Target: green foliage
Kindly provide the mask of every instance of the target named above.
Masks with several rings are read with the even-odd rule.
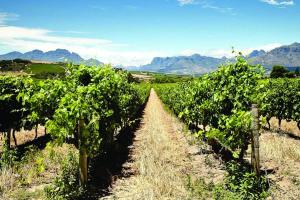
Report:
[[[213,194],[211,194],[214,188],[214,187],[213,183],[207,184],[206,185],[205,181],[201,178],[194,180],[189,176],[188,175],[187,182],[187,189],[188,189],[190,193],[190,198],[188,199],[201,199],[205,200],[206,199],[210,199],[212,195]]]
[[[92,156],[99,152],[101,141],[113,135],[116,130],[125,126],[128,126],[135,117],[143,101],[147,95],[143,93],[139,93],[136,87],[128,82],[127,78],[127,74],[121,71],[116,71],[108,66],[102,68],[96,67],[74,66],[69,66],[67,73],[66,81],[69,85],[63,85],[67,90],[60,100],[57,108],[54,113],[53,118],[46,123],[48,130],[60,145],[69,137],[75,136],[79,120],[83,119],[84,123],[83,134],[80,139],[81,145],[88,150],[88,155]]]
[[[0,160],[0,168],[8,168],[13,166],[17,161],[16,162],[17,158],[17,152],[14,150],[8,148],[5,142],[3,145],[3,149],[1,153]]]
[[[290,72],[285,73],[285,77],[289,78],[293,78],[297,77],[296,73],[292,71],[288,71]]]
[[[295,74],[298,78],[300,75],[300,71],[298,66],[297,69],[295,70]]]
[[[170,83],[185,82],[190,81],[194,78],[191,76],[177,75],[157,74],[153,74],[154,79],[150,81],[152,82],[150,83]]]
[[[244,165],[233,162],[229,162],[226,167],[228,173],[225,179],[225,183],[216,187],[214,190],[214,199],[235,199],[248,200],[265,199],[270,195],[267,191],[269,186],[266,177],[262,176],[259,177],[252,173],[249,168]]]
[[[0,132],[7,132],[12,128],[16,130],[21,128],[30,129],[39,124],[46,126],[48,131],[52,136],[56,144],[62,144],[71,138],[77,148],[87,150],[87,156],[92,157],[108,149],[109,146],[113,140],[114,134],[121,129],[131,125],[137,118],[141,108],[149,95],[150,87],[145,84],[139,85],[129,82],[129,77],[126,72],[114,70],[110,66],[98,67],[92,67],[69,65],[66,71],[66,76],[64,80],[36,80],[29,77],[0,77]],[[43,157],[38,157],[34,161],[34,166],[29,172],[28,180],[24,180],[24,182],[31,182],[31,178],[36,173],[43,173],[46,168]],[[67,180],[59,181],[56,184],[61,185],[54,190],[68,191],[69,187],[73,187],[74,176],[67,177]],[[79,120],[83,120],[82,134],[79,137],[78,130],[78,124]],[[73,165],[77,169],[72,171],[77,171],[78,165]],[[65,181],[70,184],[66,186]],[[66,167],[65,171],[69,173]]]
[[[17,99],[21,101],[24,108],[28,113],[28,117],[23,120],[35,125],[38,124],[45,125],[46,121],[53,118],[53,114],[58,107],[60,99],[65,95],[70,85],[67,81],[53,80],[35,81],[32,79],[23,79],[24,89],[19,92]]]
[[[262,66],[251,66],[241,57],[237,57],[236,63],[231,63],[221,66],[218,70],[191,82],[169,85],[156,85],[155,88],[164,103],[168,105],[172,110],[177,115],[190,126],[199,127],[202,125],[202,132],[206,137],[215,138],[224,146],[235,152],[241,159],[246,150],[250,139],[251,117],[249,110],[252,103],[257,101],[257,89],[258,81],[264,74]],[[207,126],[211,127],[208,131],[204,128]]]
[[[28,66],[31,62],[26,60],[18,59],[14,59],[16,60],[1,60],[0,63],[0,71],[21,71],[26,70]]]
[[[33,79],[24,77],[19,78],[4,76],[0,76],[0,132],[6,132],[12,129],[19,130],[20,128],[31,129],[38,124],[42,125],[46,125],[49,131],[59,144],[61,144],[70,137],[76,137],[77,127],[78,120],[83,119],[85,126],[81,144],[87,147],[90,157],[94,153],[99,151],[101,141],[109,136],[114,134],[116,130],[129,125],[134,121],[141,106],[144,102],[149,94],[150,88],[142,86],[140,87],[130,83],[128,74],[122,71],[115,71],[109,66],[101,68],[70,65],[67,69],[67,75],[66,80],[43,80],[37,81]]]
[[[47,199],[56,200],[64,200],[62,199],[73,200],[78,199],[83,196],[85,192],[84,188],[80,187],[78,177],[79,177],[78,164],[78,157],[73,154],[74,153],[69,152],[68,157],[67,155],[66,159],[62,160],[62,164],[59,177],[57,177],[52,185],[45,188],[45,191]]]
[[[17,97],[19,93],[23,86],[22,82],[22,78],[5,76],[0,76],[0,132],[9,132],[12,128],[16,130],[18,130],[22,125],[22,119],[27,113],[23,112],[22,110],[22,106],[21,102],[18,101]]]
[[[288,69],[283,66],[273,66],[272,70],[270,74],[270,77],[273,78],[280,78],[285,77],[288,72],[289,72]]]
[[[260,101],[261,114],[266,117],[268,124],[271,117],[275,117],[279,119],[279,123],[284,119],[288,121],[293,120],[297,122],[299,130],[300,128],[300,79],[290,79],[284,78],[286,79],[280,79],[272,80],[272,79],[264,83],[264,87],[259,96]]]
[[[41,72],[36,74],[35,74],[31,77],[38,79],[63,79],[65,76],[65,72]]]

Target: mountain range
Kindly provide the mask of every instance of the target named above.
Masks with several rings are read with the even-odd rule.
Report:
[[[207,73],[216,69],[220,64],[225,63],[228,59],[224,57],[220,59],[212,57],[202,56],[198,54],[195,54],[191,56],[186,56],[168,57],[164,58],[160,57],[155,57],[150,64],[145,65],[140,67],[140,70],[145,71],[151,71],[164,73],[185,74],[202,74]]]
[[[300,67],[300,43],[294,43],[290,45],[285,45],[274,49],[268,52],[262,51],[252,52],[249,57],[250,62],[254,63],[255,64],[260,64],[266,67],[271,67],[275,65],[282,65],[288,67]]]
[[[77,53],[71,52],[65,49],[57,49],[52,51],[44,52],[40,50],[35,50],[24,53],[25,54],[16,51],[12,52],[2,55],[0,55],[0,60],[11,60],[19,58],[19,59],[32,60],[37,61],[58,62],[71,62],[75,64],[79,64],[92,65],[99,65],[103,64],[103,63],[95,59],[90,59],[86,60],[84,59],[79,55]]]
[[[234,59],[225,57],[221,58],[217,58],[204,56],[197,54],[189,56],[161,57],[154,58],[150,64],[144,65],[134,69],[136,70],[145,71],[159,72],[164,73],[187,74],[201,74],[216,70],[220,65],[228,62],[232,62]],[[281,65],[285,66],[289,68],[289,70],[294,70],[300,66],[300,43],[294,43],[290,45],[286,45],[279,47],[267,52],[263,50],[255,50],[245,57],[252,64],[262,64],[265,68],[268,73],[274,65]]]
[[[123,67],[129,70],[149,71],[154,72],[178,74],[204,74],[215,70],[222,64],[233,61],[233,59],[224,57],[222,58],[217,58],[196,54],[189,56],[158,57],[153,58],[152,62],[143,66]],[[282,65],[287,67],[291,70],[294,70],[300,66],[300,43],[293,43],[293,44],[281,46],[272,50],[267,52],[263,50],[255,50],[245,57],[252,64],[260,64],[264,66],[268,72],[275,65]],[[73,52],[72,53],[64,49],[57,49],[53,51],[44,52],[39,50],[35,50],[24,53],[16,52],[11,52],[0,56],[0,60],[10,60],[18,58],[32,60],[54,62],[71,62],[75,64],[100,65],[103,63],[95,59],[84,60],[81,56]]]

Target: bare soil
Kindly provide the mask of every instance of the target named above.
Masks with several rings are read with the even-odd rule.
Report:
[[[27,143],[36,139],[35,136],[35,130],[23,130],[23,129],[19,131],[14,132],[17,140],[17,145],[23,145]],[[38,138],[45,135],[45,128],[41,126],[39,126],[37,130],[37,136]],[[4,135],[2,134],[0,134],[0,153],[2,150],[2,148],[4,140]],[[15,144],[11,133],[11,139],[10,141],[11,147],[15,147]]]
[[[153,77],[145,74],[135,74],[133,73],[132,75],[133,77],[138,79],[142,81],[149,81],[155,79]]]

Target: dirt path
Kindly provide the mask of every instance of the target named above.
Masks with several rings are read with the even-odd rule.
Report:
[[[126,178],[116,180],[111,191],[112,195],[104,199],[145,199],[149,200],[154,199],[188,199],[190,194],[187,188],[187,178],[190,173],[196,174],[195,170],[201,166],[206,167],[202,160],[191,158],[191,154],[197,154],[196,149],[189,145],[183,134],[183,125],[174,117],[165,111],[162,104],[152,88],[149,100],[145,109],[141,127],[136,133],[136,137],[131,148],[130,156],[131,160],[124,164],[124,174],[134,174]],[[200,166],[194,166],[195,163]]]

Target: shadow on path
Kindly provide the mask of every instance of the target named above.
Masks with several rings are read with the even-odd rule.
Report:
[[[133,124],[129,127],[122,129],[116,137],[112,148],[108,151],[104,152],[97,157],[92,159],[89,164],[89,179],[87,195],[88,194],[83,200],[95,200],[109,195],[110,188],[116,179],[130,177],[134,173],[129,173],[123,165],[125,163],[131,160],[130,154],[136,131],[140,128],[141,124],[141,120],[144,112],[145,104],[141,108],[137,118]],[[125,169],[126,174],[122,173]]]

